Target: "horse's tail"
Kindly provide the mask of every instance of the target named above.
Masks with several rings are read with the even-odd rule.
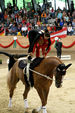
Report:
[[[4,52],[0,51],[0,54],[3,54],[9,57],[9,58],[12,57],[19,59],[18,58],[29,56],[27,55],[29,54],[23,54],[19,55],[17,54],[13,55],[15,54],[11,54]]]
[[[7,78],[7,85],[9,89],[9,91],[14,90],[16,87],[16,85],[19,80],[19,79],[16,74],[16,64],[14,64],[14,65],[10,70],[8,73]]]
[[[3,54],[9,57],[11,57],[11,54],[9,54],[5,52],[0,51],[0,54]]]

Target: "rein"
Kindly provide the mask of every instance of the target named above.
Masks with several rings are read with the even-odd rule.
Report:
[[[29,68],[29,70],[33,72],[46,78],[53,81],[54,80],[50,77],[46,75],[40,73]]]

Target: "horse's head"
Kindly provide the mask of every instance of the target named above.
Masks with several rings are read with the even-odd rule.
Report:
[[[62,80],[65,74],[66,74],[66,70],[73,64],[68,64],[66,67],[65,64],[59,64],[56,69],[55,82],[56,87],[59,88],[63,85],[60,84],[62,84]]]

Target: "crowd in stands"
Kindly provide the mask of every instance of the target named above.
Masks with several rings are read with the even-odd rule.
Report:
[[[64,27],[67,27],[67,35],[75,35],[75,8],[73,12],[67,11],[64,7],[62,11],[59,7],[56,11],[55,11],[53,7],[51,8],[47,8],[45,12],[41,6],[37,11],[31,10],[27,11],[27,9],[25,8],[21,9],[23,8],[18,9],[18,7],[12,7],[10,3],[9,6],[6,8],[4,12],[0,12],[0,30],[3,29],[5,30],[5,35],[19,35],[26,36],[29,31],[30,30],[35,28],[43,30],[46,29],[48,29],[50,33],[60,30]]]

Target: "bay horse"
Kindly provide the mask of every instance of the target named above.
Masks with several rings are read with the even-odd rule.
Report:
[[[66,73],[66,71],[71,65],[72,64],[65,65],[59,58],[55,57],[46,57],[48,58],[43,58],[39,64],[32,69],[34,70],[30,69],[30,66],[28,69],[31,71],[32,71],[33,81],[34,82],[33,86],[36,90],[39,95],[42,104],[40,108],[34,109],[33,108],[32,113],[38,113],[41,109],[42,111],[42,113],[47,113],[46,107],[48,94],[49,92],[49,90],[53,81],[53,75],[55,79],[54,82],[55,80],[55,85],[58,89],[59,88],[62,86],[63,78]],[[25,89],[23,95],[23,97],[25,105],[24,108],[25,106],[25,113],[28,113],[28,106],[29,108],[28,104],[27,97],[30,90],[31,85],[29,83],[28,85],[24,78],[24,69],[20,68],[19,65],[19,61],[16,61],[13,66],[9,72],[7,79],[7,82],[9,90],[9,102],[8,106],[11,107],[12,107],[12,99],[14,90],[16,87],[16,85],[19,81],[20,79],[25,86]],[[28,62],[27,66],[28,67],[28,65],[30,65]],[[34,60],[35,62],[35,59]],[[44,76],[41,76],[42,75]]]

